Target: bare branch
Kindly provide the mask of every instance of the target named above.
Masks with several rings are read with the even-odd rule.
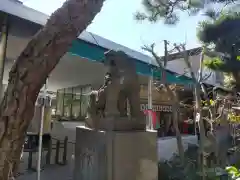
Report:
[[[187,68],[184,68],[184,70],[183,74],[180,74],[176,76],[178,78],[182,76],[188,75],[189,73]]]
[[[202,79],[201,81],[203,82],[207,80],[211,77],[212,73],[211,71],[210,73],[205,75]]]
[[[184,58],[183,58],[188,69],[189,69],[190,73],[190,75],[195,84],[198,82],[196,77],[192,69],[191,62],[190,64],[188,52],[186,51],[185,44],[181,43],[177,45],[175,42],[174,44],[173,44],[176,50],[180,53],[184,53]]]
[[[164,67],[162,63],[164,62],[164,58],[158,56],[156,52],[154,50],[155,45],[153,42],[153,44],[149,46],[145,45],[142,47],[142,49],[150,53],[151,53],[151,54],[154,58],[161,69],[162,70],[164,70]]]

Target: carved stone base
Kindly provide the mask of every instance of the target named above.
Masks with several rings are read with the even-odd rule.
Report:
[[[91,119],[86,119],[86,121],[85,122],[87,127],[98,130],[102,130],[123,131],[128,131],[141,130],[145,130],[146,128],[146,123],[145,119],[141,118],[142,119],[135,119],[123,118],[115,117],[117,118],[112,117],[114,118],[107,118],[99,119],[98,121],[94,121]]]
[[[157,132],[137,131],[129,132],[115,131],[94,131],[90,129],[83,127],[77,127],[76,132],[75,157],[75,161],[74,176],[73,180],[106,180],[158,180],[158,169],[157,146]]]

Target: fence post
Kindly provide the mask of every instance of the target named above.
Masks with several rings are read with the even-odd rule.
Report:
[[[55,160],[55,164],[59,164],[59,154],[60,146],[60,142],[61,141],[57,140],[56,145],[56,151]]]
[[[28,156],[28,169],[32,169],[32,156],[33,154],[31,150],[30,149]]]
[[[67,153],[68,141],[68,137],[66,136],[64,140],[64,144],[63,155],[63,164],[66,165],[67,163]]]
[[[51,137],[48,143],[48,148],[46,158],[46,164],[51,164],[52,148],[52,139]]]
[[[28,155],[28,169],[31,170],[32,168],[32,164],[33,150],[33,136],[28,136],[27,143],[27,149],[29,150]]]

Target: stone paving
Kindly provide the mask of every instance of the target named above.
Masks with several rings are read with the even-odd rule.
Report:
[[[41,172],[41,180],[72,180],[72,170],[70,169],[68,165],[64,166],[55,165],[51,165],[47,167]],[[35,172],[25,172],[24,175],[20,175],[20,176],[15,179],[17,180],[36,180],[37,178],[37,173]]]
[[[73,170],[73,159],[72,161],[70,157],[67,165],[58,165],[54,164],[48,165],[44,165],[41,174],[41,180],[72,180]],[[27,160],[28,154],[26,153],[24,153],[23,160],[20,165],[19,172],[20,173],[16,180],[37,180],[37,173],[32,171],[27,170],[27,166],[28,158]],[[33,157],[33,168],[35,168],[37,164],[36,159],[37,154],[36,153]],[[45,164],[44,160],[43,163],[44,164]],[[54,160],[51,161],[54,162]]]
[[[58,165],[53,164],[55,155],[53,152],[52,156],[51,165],[45,165],[43,170],[41,173],[41,180],[72,180],[74,165],[74,158],[73,154],[74,146],[73,144],[69,144],[68,147],[68,151],[69,153],[67,158],[68,160],[68,164],[64,166]],[[158,141],[158,149],[161,149],[158,153],[160,160],[164,157],[171,157],[171,154],[176,151],[173,150],[177,148],[172,147],[175,145],[176,147],[176,142],[175,138],[171,137],[167,137],[169,138],[159,138]],[[24,152],[23,158],[23,162],[21,163],[19,172],[22,174],[15,179],[17,180],[37,180],[37,173],[35,172],[26,171],[28,159],[27,160],[28,154]],[[188,143],[194,144],[196,140],[196,136],[183,136],[184,146]],[[35,160],[33,163],[33,167],[36,167],[36,157],[37,153],[33,158]],[[44,160],[42,164],[45,164]],[[170,153],[169,149],[171,149]]]

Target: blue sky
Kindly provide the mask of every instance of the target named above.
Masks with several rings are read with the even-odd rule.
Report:
[[[143,10],[141,3],[141,0],[107,0],[104,4],[102,11],[98,14],[93,23],[89,26],[87,30],[98,35],[122,45],[126,46],[132,49],[142,52],[141,46],[145,44],[150,44],[154,42],[158,45],[158,49],[159,54],[163,54],[162,40],[166,39],[173,43],[187,42],[187,48],[193,48],[199,46],[196,36],[196,27],[198,23],[201,19],[201,15],[190,17],[186,14],[181,14],[181,21],[175,26],[170,26],[164,25],[161,21],[156,24],[152,24],[148,22],[144,22],[140,23],[134,20],[133,15],[137,10]],[[38,10],[42,12],[50,15],[53,11],[60,7],[65,0],[22,0],[24,4],[34,9]]]

